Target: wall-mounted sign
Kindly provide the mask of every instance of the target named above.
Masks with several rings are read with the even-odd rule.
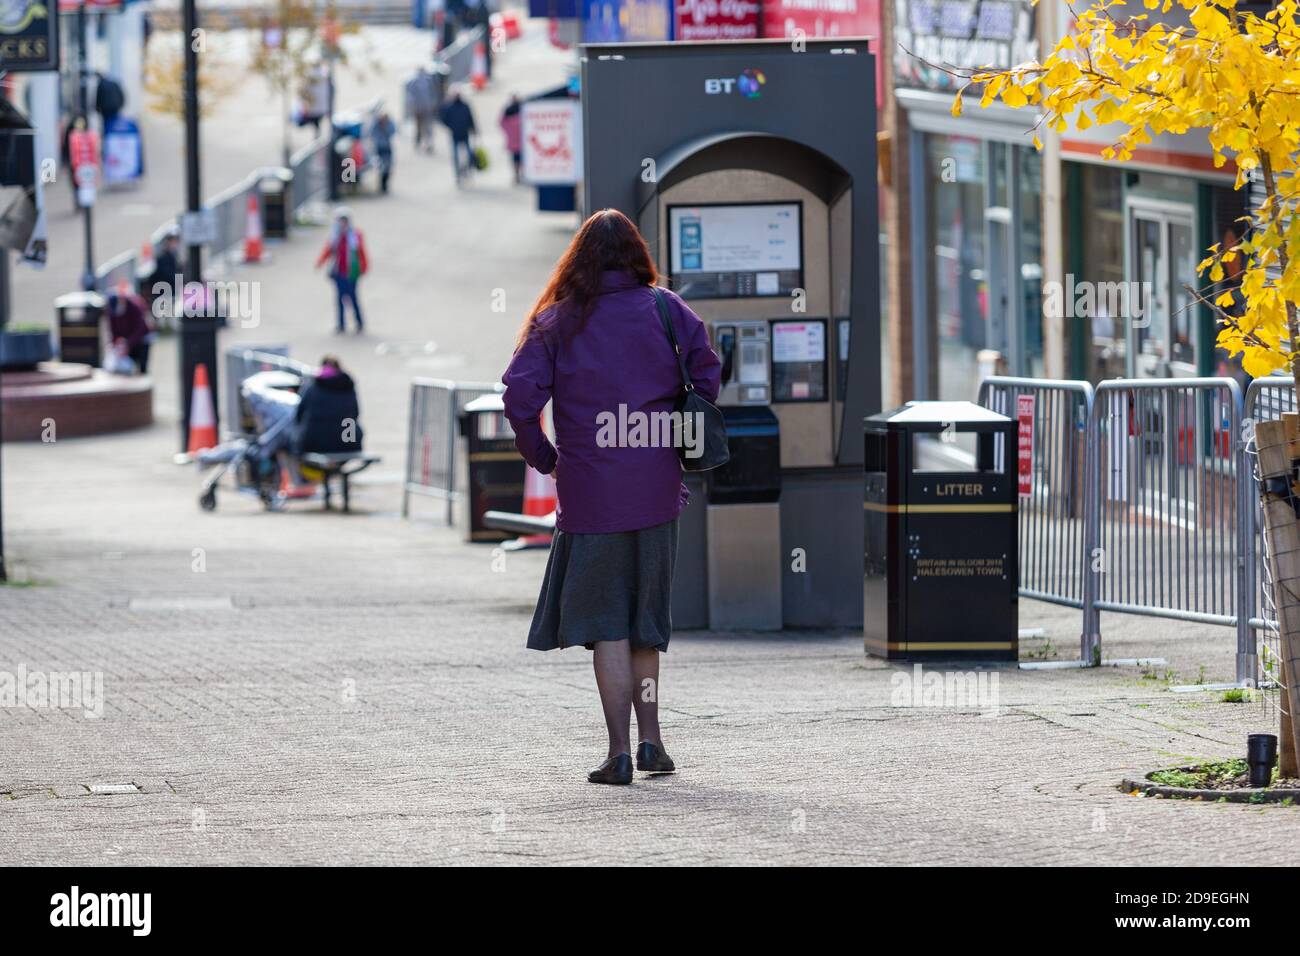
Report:
[[[37,0],[0,0],[0,70],[11,72],[57,71],[59,66],[58,16],[53,13],[50,3]]]
[[[119,9],[123,5],[121,0],[85,0],[85,7],[88,12],[96,12]],[[58,10],[63,13],[76,13],[82,5],[81,0],[58,0]]]
[[[577,0],[529,0],[529,18],[572,19],[579,15],[579,5]]]
[[[961,79],[952,75],[949,70],[966,71],[987,67],[1005,69],[1038,56],[1034,7],[1029,0],[894,0],[896,45],[894,60],[897,85],[943,91],[955,89]]]
[[[772,322],[772,385],[774,402],[822,401],[826,399],[826,319],[810,319],[790,321],[786,320]]]
[[[755,39],[759,37],[759,15],[760,5],[758,0],[674,0],[673,38],[677,40],[726,40]]]
[[[767,38],[820,37],[875,37],[871,50],[876,56],[876,102],[879,109],[883,104],[881,77],[881,62],[884,57],[879,45],[882,29],[881,4],[889,0],[762,0],[762,35]]]
[[[581,178],[582,158],[581,127],[581,111],[578,101],[570,99],[548,98],[524,102],[522,106],[521,132],[523,159],[523,180],[531,185],[573,185]]]
[[[665,41],[671,39],[672,21],[670,0],[583,0],[583,41],[589,43],[644,41]]]

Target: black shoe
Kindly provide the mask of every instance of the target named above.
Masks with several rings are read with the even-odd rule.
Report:
[[[626,785],[632,783],[633,775],[632,759],[629,754],[624,753],[606,759],[600,767],[588,773],[588,780],[593,783],[617,785]]]
[[[670,773],[675,772],[675,765],[673,761],[662,748],[648,741],[643,741],[638,745],[636,764],[638,770],[654,773]]]

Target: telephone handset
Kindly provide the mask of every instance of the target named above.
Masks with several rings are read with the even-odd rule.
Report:
[[[770,400],[769,331],[767,322],[760,320],[745,320],[716,325],[713,330],[715,347],[721,361],[721,389],[718,404],[728,406],[767,404]]]
[[[719,356],[722,363],[721,374],[721,382],[725,385],[731,382],[732,378],[735,349],[735,328],[730,326],[719,326],[717,334],[717,340]]]

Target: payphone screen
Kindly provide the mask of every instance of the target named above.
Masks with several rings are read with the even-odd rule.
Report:
[[[778,203],[714,204],[669,207],[669,252],[671,288],[685,299],[743,298],[789,295],[802,286],[801,202]]]
[[[821,319],[792,320],[773,321],[771,332],[772,394],[774,402],[823,401],[827,399],[827,363],[826,320]]]

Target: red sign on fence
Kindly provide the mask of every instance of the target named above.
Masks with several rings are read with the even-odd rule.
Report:
[[[1017,395],[1016,408],[1018,427],[1018,490],[1020,498],[1030,498],[1032,494],[1033,466],[1033,443],[1035,395]]]

